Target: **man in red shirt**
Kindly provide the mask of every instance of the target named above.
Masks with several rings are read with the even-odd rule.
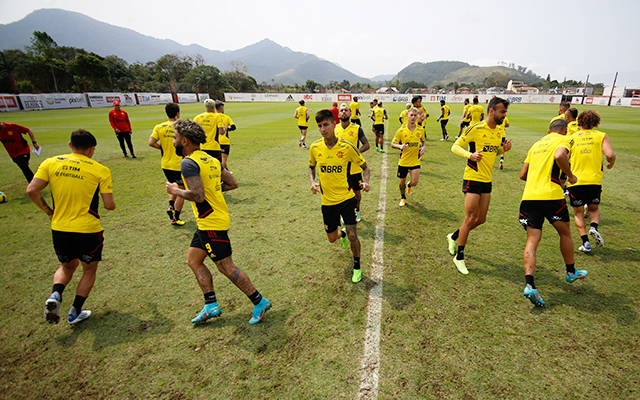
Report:
[[[136,158],[131,141],[131,125],[127,113],[121,109],[119,100],[113,102],[114,109],[109,112],[109,121],[117,136],[121,148],[125,158],[127,154],[125,146],[125,140],[127,144],[132,158]]]
[[[41,148],[36,141],[33,133],[29,128],[16,124],[0,122],[0,140],[3,144],[12,160],[19,166],[28,182],[29,182],[33,179],[34,175],[29,166],[30,154],[30,148],[27,141],[21,135],[28,134],[36,150]]]
[[[340,123],[339,112],[338,106],[337,102],[333,102],[333,107],[329,110],[332,112],[334,119],[334,121],[336,125]]]

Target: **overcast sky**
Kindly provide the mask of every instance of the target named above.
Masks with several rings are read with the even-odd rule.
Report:
[[[376,0],[357,2],[281,0],[259,1],[235,0],[228,1],[104,0],[32,0],[26,1],[0,0],[0,24],[6,24],[23,18],[32,11],[43,8],[59,8],[82,13],[100,21],[127,28],[152,37],[174,40],[185,45],[195,43],[214,50],[236,50],[268,38],[295,51],[311,53],[337,64],[358,75],[368,78],[384,74],[394,75],[412,62],[426,62],[443,60],[462,61],[481,66],[492,66],[501,61],[525,66],[544,78],[585,80],[590,73],[590,82],[601,82],[611,87],[615,72],[620,71],[617,86],[640,86],[640,53],[637,42],[640,37],[640,0],[625,0],[560,2],[545,0],[531,2],[500,0],[484,0],[466,1],[453,0],[401,2]]]

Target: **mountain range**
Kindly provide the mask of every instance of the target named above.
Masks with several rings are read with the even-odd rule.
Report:
[[[29,14],[21,20],[0,26],[1,48],[6,49],[21,49],[30,44],[30,38],[35,30],[47,32],[59,45],[81,48],[102,56],[115,55],[125,60],[129,63],[154,61],[166,54],[180,52],[187,54],[200,54],[207,65],[214,65],[222,71],[229,70],[231,61],[241,61],[248,69],[248,74],[254,77],[257,82],[280,83],[287,85],[303,84],[310,79],[325,85],[332,81],[340,82],[346,80],[352,83],[383,83],[397,77],[401,82],[412,81],[420,82],[430,86],[437,83],[445,84],[452,81],[481,83],[484,78],[499,69],[516,79],[524,78],[516,70],[500,67],[479,67],[460,62],[441,61],[429,63],[414,63],[401,70],[396,76],[384,75],[368,79],[357,75],[331,62],[308,53],[294,51],[267,39],[235,51],[224,51],[212,50],[196,44],[186,46],[169,39],[159,39],[141,34],[131,29],[119,27],[98,21],[80,13],[59,9],[40,9]]]

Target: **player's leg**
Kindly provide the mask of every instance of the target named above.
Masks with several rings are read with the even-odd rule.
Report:
[[[119,142],[120,147],[124,155],[124,157],[127,157],[127,153],[125,145],[125,140],[124,136],[122,132],[118,132],[120,133],[116,133],[117,138]]]
[[[591,252],[591,245],[588,236],[586,228],[586,223],[584,215],[584,209],[582,205],[578,207],[573,207],[574,215],[574,222],[577,230],[581,238],[583,244],[579,248],[580,251],[587,252]]]
[[[227,154],[224,152],[223,151],[221,155],[222,157],[222,164],[225,169],[228,169],[227,164],[228,154]]]
[[[300,137],[299,147],[305,147],[306,149],[306,144],[305,142],[307,133],[307,129],[302,127],[300,128],[301,134],[301,139]]]
[[[359,282],[362,278],[360,262],[361,244],[357,234],[356,212],[355,208],[356,202],[354,198],[344,201],[343,206],[341,211],[341,215],[344,220],[348,239],[352,253],[354,262],[353,269],[352,280],[353,284]]]
[[[408,167],[400,166],[399,164],[397,171],[397,176],[399,179],[399,188],[401,196],[401,199],[399,205],[401,207],[405,206],[406,202],[406,178],[409,172]]]
[[[203,293],[205,303],[203,309],[190,321],[193,323],[203,322],[211,318],[219,316],[221,313],[220,307],[218,306],[211,273],[204,263],[204,259],[208,256],[204,245],[209,244],[204,242],[205,238],[199,235],[200,231],[196,231],[191,244],[188,250],[187,259],[187,263],[193,272],[198,283]]]
[[[410,177],[410,181],[408,187],[409,193],[408,193],[410,196],[412,188],[416,187],[418,184],[420,172],[420,168],[419,167],[413,169],[409,171]]]
[[[528,226],[526,227],[527,239],[523,255],[526,285],[523,294],[527,298],[536,306],[544,306],[545,302],[541,297],[534,283],[534,276],[536,264],[536,254],[537,248],[542,236],[542,230]]]
[[[135,154],[134,153],[131,137],[131,132],[126,132],[125,134],[124,132],[124,137],[130,152],[132,158],[136,158]]]
[[[569,265],[573,265],[575,258],[572,238],[571,235],[570,226],[568,222],[561,221],[557,221],[551,224],[555,228],[559,235],[560,241],[560,248],[565,264]]]
[[[79,323],[89,318],[91,314],[91,310],[83,310],[83,306],[95,283],[98,266],[99,261],[94,261],[87,263],[82,261],[83,273],[76,289],[76,295],[72,306],[69,311],[67,322],[72,325]]]
[[[339,239],[341,240],[341,244],[343,248],[347,249],[348,242],[346,230],[340,230],[340,212],[344,204],[343,202],[339,204],[330,206],[321,206],[323,217],[323,221],[325,226],[325,230],[329,242],[333,243]]]
[[[20,155],[12,159],[14,163],[16,163],[29,183],[30,183],[34,176],[34,174],[31,170],[29,166],[30,156],[30,154],[23,154],[25,155]]]

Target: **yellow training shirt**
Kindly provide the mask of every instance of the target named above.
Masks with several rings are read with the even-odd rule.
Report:
[[[445,105],[442,106],[441,109],[444,113],[441,119],[442,120],[448,120],[450,115],[450,110],[449,106],[445,104]]]
[[[569,122],[567,128],[567,135],[569,136],[573,135],[579,131],[579,127],[577,121],[571,121],[573,122]]]
[[[557,149],[563,147],[570,151],[572,143],[572,138],[553,132],[544,136],[533,145],[528,152],[524,162],[529,164],[525,188],[523,193],[522,200],[559,200],[564,198],[564,190],[560,181],[561,170],[555,160],[555,154]]]
[[[479,105],[474,105],[470,107],[468,112],[470,115],[470,124],[474,124],[480,122],[481,118],[484,113],[484,109],[481,105],[477,104]]]
[[[166,122],[156,125],[153,130],[151,136],[157,140],[161,147],[162,156],[161,163],[161,168],[176,171],[180,171],[180,163],[183,158],[177,155],[173,143],[174,128],[173,127],[174,121],[166,121]]]
[[[347,128],[343,128],[341,124],[336,125],[334,132],[337,137],[345,140],[353,145],[357,150],[360,136],[360,133],[364,134],[361,127],[355,123],[351,123]],[[358,174],[362,171],[359,165],[355,164],[351,164],[349,174],[352,175]]]
[[[399,118],[400,118],[401,125],[406,125],[408,121],[407,112],[409,111],[406,109],[402,111]]]
[[[464,132],[463,135],[458,138],[452,147],[453,152],[460,155],[460,151],[464,152],[463,147],[469,145],[469,152],[473,153],[481,149],[483,150],[482,154],[483,156],[480,162],[475,162],[468,158],[463,178],[465,180],[470,180],[487,183],[492,181],[492,169],[497,155],[503,153],[501,146],[502,139],[504,135],[504,130],[497,127],[492,130],[485,121],[469,126]],[[459,150],[453,149],[457,146],[461,147]]]
[[[605,133],[597,130],[580,130],[575,134],[570,137],[574,140],[570,158],[572,173],[578,177],[578,181],[575,185],[569,184],[569,186],[592,185],[601,185],[603,174],[603,166],[602,168],[603,159],[602,144],[605,137]]]
[[[220,145],[218,141],[218,128],[220,120],[220,115],[213,112],[205,112],[194,117],[194,121],[198,122],[204,129],[206,136],[206,143],[200,145],[201,150],[207,150],[220,151]]]
[[[359,110],[359,103],[357,102],[351,102],[349,105],[349,107],[351,111],[351,119],[358,120],[360,119],[360,117],[357,113]]]
[[[384,115],[386,115],[386,110],[381,107],[377,106],[373,108],[374,124],[379,125],[384,124]]]
[[[414,105],[413,104],[413,108],[416,108],[421,111],[425,116],[425,120],[420,123],[421,122],[416,123],[420,126],[424,128],[426,125],[427,117],[429,117],[429,114],[424,106],[417,107]]]
[[[392,142],[398,144],[408,144],[407,148],[401,151],[400,158],[398,164],[400,166],[407,167],[411,167],[420,165],[420,158],[419,151],[421,143],[425,141],[425,132],[423,128],[417,125],[413,131],[409,129],[408,125],[403,125],[395,134]]]
[[[471,121],[471,117],[469,113],[469,109],[470,109],[472,105],[471,104],[467,104],[464,106],[463,115],[464,115],[463,122],[469,122]]]
[[[296,110],[298,117],[298,126],[307,127],[308,127],[307,114],[307,109],[305,106],[301,106],[296,109]]]
[[[218,140],[220,145],[230,145],[229,132],[228,130],[229,126],[233,125],[234,124],[231,118],[227,115],[223,113],[219,113],[218,115],[220,116],[220,121],[218,127],[222,127],[225,128],[223,134],[219,134]]]
[[[49,183],[54,205],[54,212],[51,222],[51,230],[79,233],[94,233],[103,231],[99,221],[100,217],[98,213],[99,199],[99,193],[112,193],[112,177],[109,169],[88,157],[81,154],[72,153],[46,159],[38,168],[35,177],[43,180]]]

